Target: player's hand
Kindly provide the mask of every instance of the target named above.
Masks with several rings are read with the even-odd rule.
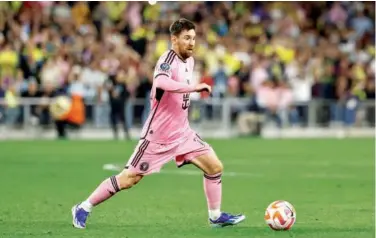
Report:
[[[204,83],[199,83],[201,84],[197,84],[195,90],[197,92],[201,92],[205,91],[209,93],[211,93],[212,89],[211,91],[211,86],[208,85]]]

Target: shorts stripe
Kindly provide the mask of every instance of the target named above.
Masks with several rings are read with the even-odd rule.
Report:
[[[146,149],[150,142],[151,141],[145,140],[144,140],[142,144],[140,146],[137,153],[134,158],[132,162],[131,163],[132,166],[135,167],[136,167],[138,163],[142,157]]]
[[[217,180],[221,178],[222,174],[216,175],[218,176],[211,177],[210,175],[204,174],[204,177],[209,180]]]
[[[195,133],[198,138],[203,141],[203,139],[196,133]]]

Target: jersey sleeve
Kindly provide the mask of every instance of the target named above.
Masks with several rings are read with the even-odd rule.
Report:
[[[165,63],[163,59],[160,59],[157,64],[154,71],[154,79],[158,78],[158,77],[163,75],[171,79],[173,78],[173,72],[172,65],[166,62]]]
[[[176,78],[174,74],[175,74],[176,69],[174,67],[174,62],[172,62],[172,64],[167,63],[162,60],[159,60],[157,64],[154,71],[154,77],[153,81],[155,85],[155,87],[161,89],[165,91],[179,93],[187,93],[194,92],[195,90],[195,86],[173,80]]]

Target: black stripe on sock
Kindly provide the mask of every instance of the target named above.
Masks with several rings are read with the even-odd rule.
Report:
[[[116,192],[119,192],[120,190],[118,186],[117,181],[115,176],[111,176],[110,179],[114,188]]]
[[[209,180],[216,180],[221,179],[222,174],[220,174],[216,176],[214,176],[214,177],[210,175],[204,174],[204,177]]]

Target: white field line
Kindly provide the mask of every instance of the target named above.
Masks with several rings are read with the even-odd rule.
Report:
[[[299,161],[295,160],[290,160],[282,159],[284,160],[272,159],[265,159],[261,160],[257,159],[256,161],[251,158],[249,159],[234,159],[223,161],[222,161],[224,165],[279,165],[285,165],[308,166],[326,167],[337,166],[341,166],[346,167],[344,166],[353,167],[370,167],[375,165],[374,161],[370,160],[369,162],[357,162],[356,160],[352,161],[341,161],[337,163],[326,161],[304,160]]]
[[[318,173],[316,174],[304,174],[296,175],[298,178],[313,179],[333,179],[354,180],[359,180],[358,176],[346,174],[334,174]],[[171,175],[198,176],[202,176],[202,172],[196,168],[195,170],[184,168],[179,169],[161,169],[160,174]],[[261,173],[249,173],[243,172],[225,171],[223,176],[228,177],[239,177],[243,178],[247,177],[258,178],[265,178],[266,176]],[[106,170],[119,172],[124,168],[117,164],[105,164],[102,169]]]

